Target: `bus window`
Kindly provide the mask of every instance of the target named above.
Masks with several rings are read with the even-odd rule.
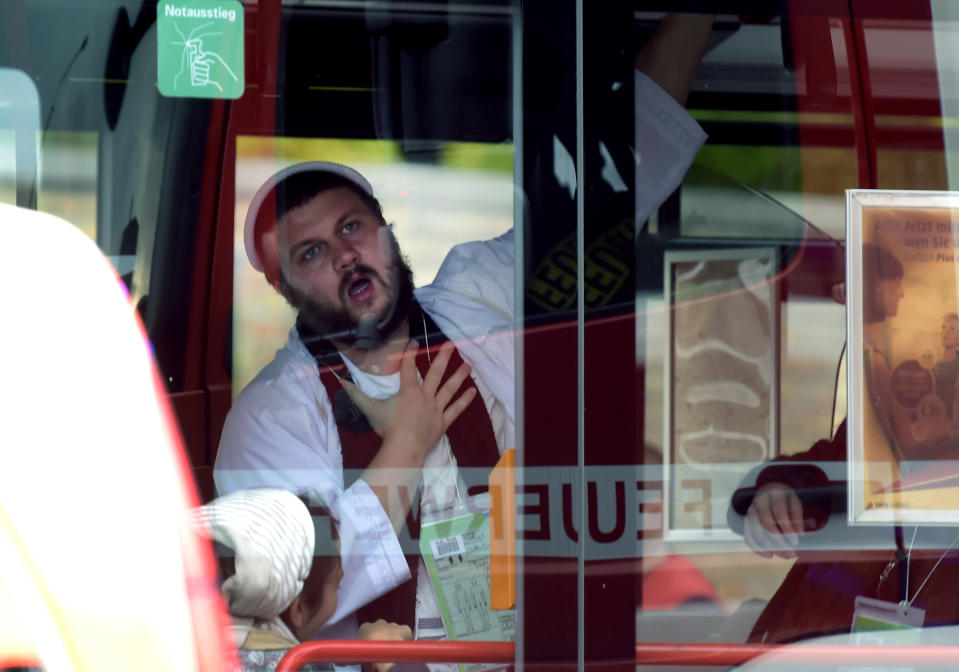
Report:
[[[849,519],[846,431],[864,418],[862,386],[848,380],[866,349],[850,346],[856,306],[847,302],[849,240],[847,190],[934,193],[954,187],[955,13],[943,2],[682,3],[473,0],[375,3],[325,0],[162,2],[8,0],[0,12],[0,200],[51,212],[75,224],[110,260],[141,320],[204,500],[243,485],[279,485],[329,499],[345,537],[343,606],[320,636],[353,636],[358,613],[373,615],[387,583],[410,592],[418,638],[516,639],[517,662],[634,667],[637,643],[769,644],[849,635],[859,596],[926,608],[925,638],[959,620],[943,595],[957,552],[932,524],[863,526]],[[390,415],[399,376],[383,347],[413,339],[423,352],[416,384],[426,380],[445,339],[470,367],[471,416],[483,431],[444,428],[416,468],[439,480],[397,483],[399,469],[361,478],[388,441],[380,437],[416,414]],[[516,610],[486,610],[482,561],[455,553],[484,524],[440,535],[437,509],[485,511],[487,472],[505,450],[516,450]],[[160,86],[157,11],[169,12],[187,36],[239,6],[243,14],[243,86],[222,98]],[[936,294],[930,327],[904,324],[925,290],[909,257],[892,283],[882,320],[890,345],[913,333],[919,377],[952,399],[951,285]],[[375,275],[400,256],[349,239],[354,220],[292,255],[289,226],[318,227],[325,219],[287,217],[341,186],[375,214],[369,195],[383,208],[376,236],[403,251],[420,308],[401,308],[406,286]],[[247,226],[257,193],[277,174],[308,162],[334,162],[342,180],[273,215],[250,254]],[[390,580],[356,571],[377,554],[350,550],[357,522],[375,521]],[[343,252],[338,285],[306,266],[331,243]],[[939,407],[915,403],[904,412],[923,434]],[[415,593],[425,586],[450,599],[416,616]],[[255,261],[257,245],[275,232],[275,265]],[[195,51],[190,86],[210,87]],[[459,455],[462,437],[476,436],[480,457]],[[332,305],[343,330],[319,331]],[[836,589],[838,574],[875,590]],[[453,569],[443,585],[436,560]],[[917,516],[897,504],[887,515]],[[270,386],[290,394],[264,400]]]

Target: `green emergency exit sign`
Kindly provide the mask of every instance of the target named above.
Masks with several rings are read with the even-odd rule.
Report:
[[[237,99],[245,90],[244,69],[244,34],[243,9],[239,0],[161,0],[157,7],[157,38],[158,86],[162,95],[173,97],[213,98]]]

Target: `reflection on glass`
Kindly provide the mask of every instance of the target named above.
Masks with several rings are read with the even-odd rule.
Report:
[[[46,131],[43,136],[41,147],[41,186],[38,196],[38,209],[58,216],[74,224],[92,239],[96,241],[97,184],[97,150],[98,136],[97,132]],[[118,265],[118,271],[121,276],[130,271]],[[118,260],[111,259],[116,265]]]
[[[16,167],[14,158],[15,154],[15,141],[13,129],[0,129],[0,202],[16,205]]]

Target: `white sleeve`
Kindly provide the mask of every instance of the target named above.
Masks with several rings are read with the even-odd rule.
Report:
[[[260,487],[279,487],[322,501],[337,523],[344,574],[339,593],[338,606],[329,622],[333,623],[409,579],[410,573],[399,542],[388,517],[377,498],[365,482],[360,479],[345,489],[338,439],[329,403],[324,394],[325,410],[312,409],[292,394],[277,390],[278,380],[265,384],[254,384],[238,397],[226,420],[214,467],[214,480],[219,495],[241,489]]]
[[[514,316],[515,293],[514,262],[515,254],[514,231],[510,230],[491,240],[460,244],[453,247],[445,258],[432,284],[422,290],[428,294],[439,290],[470,297],[500,316],[493,318],[493,325],[476,324],[476,328],[489,331],[507,321],[511,327]]]
[[[431,285],[416,290],[416,297],[420,304],[449,338],[454,341],[463,357],[505,407],[510,419],[514,421],[515,323],[514,238],[511,230],[489,241],[467,243],[455,246],[447,256]]]
[[[701,146],[706,141],[706,134],[679,103],[670,96],[651,79],[637,70],[634,80],[636,122],[635,135],[636,223],[643,224],[655,209],[659,207],[679,185]]]

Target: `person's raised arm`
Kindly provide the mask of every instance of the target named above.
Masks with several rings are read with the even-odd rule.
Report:
[[[706,49],[715,18],[711,15],[678,13],[667,15],[648,42],[642,48],[635,58],[635,68],[655,82],[681,105],[685,105],[692,83]]]

